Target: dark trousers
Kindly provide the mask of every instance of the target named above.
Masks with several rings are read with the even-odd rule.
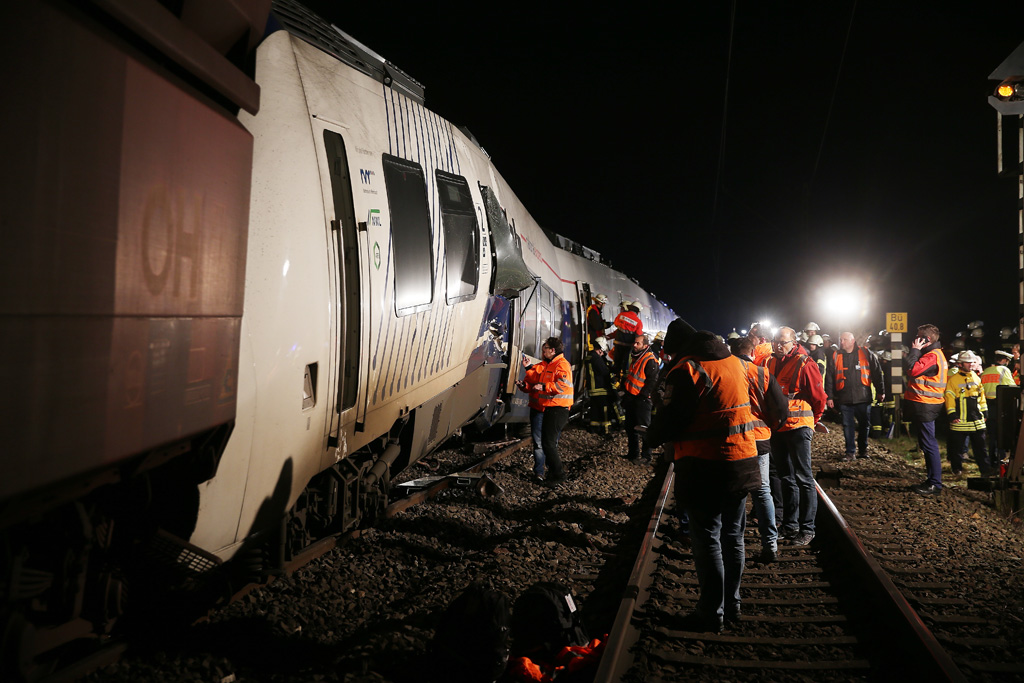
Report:
[[[870,427],[869,412],[870,403],[843,404],[839,406],[842,416],[845,441],[845,454],[849,456],[856,454],[865,455],[867,450],[867,444]]]
[[[918,446],[925,460],[927,475],[926,485],[932,485],[942,488],[941,459],[938,442],[935,435],[935,420],[926,421],[914,420],[913,425],[917,430],[917,436]]]
[[[992,467],[988,457],[986,446],[986,430],[968,431],[957,431],[950,429],[947,441],[947,456],[949,460],[951,471],[955,474],[961,473],[963,469],[962,454],[966,452],[967,441],[970,441],[974,456],[982,476],[989,476],[992,472]]]
[[[783,514],[781,523],[777,521],[778,530],[782,533],[789,535],[799,532],[815,533],[815,517],[817,505],[817,498],[811,463],[811,451],[812,429],[808,427],[801,427],[791,430],[774,433],[771,439],[771,456],[775,462],[780,479],[783,504]]]
[[[560,456],[558,445],[560,435],[569,418],[569,407],[546,407],[543,414],[542,436],[541,440],[549,477],[553,479],[560,479],[564,477],[564,471]]]
[[[650,400],[636,396],[627,393],[623,400],[626,415],[625,422],[628,445],[628,459],[634,459],[641,457],[648,460],[651,456],[651,450],[646,438],[646,429],[650,424],[651,418],[652,404]],[[637,427],[642,427],[638,432]]]
[[[1006,456],[1005,451],[998,447],[998,441],[995,412],[994,408],[995,400],[993,399],[990,403],[989,417],[986,422],[987,430],[986,441],[987,439],[989,463],[992,467],[994,471]]]

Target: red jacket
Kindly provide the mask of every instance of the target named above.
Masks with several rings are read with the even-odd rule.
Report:
[[[783,391],[791,400],[798,399],[807,402],[811,410],[814,424],[818,423],[825,409],[827,399],[818,365],[812,360],[808,359],[801,368],[791,386],[787,387],[783,386]],[[774,356],[784,365],[793,361],[798,356],[806,356],[806,354],[801,354],[799,345],[794,345],[793,349],[787,354],[781,358]]]

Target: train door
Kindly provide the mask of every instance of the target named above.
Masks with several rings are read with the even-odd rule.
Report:
[[[360,252],[359,225],[356,221],[345,142],[341,134],[325,127],[321,133],[330,186],[325,189],[329,214],[332,208],[334,217],[330,222],[330,250],[333,255],[335,273],[332,282],[336,313],[333,323],[336,341],[331,353],[333,362],[331,371],[326,376],[329,386],[326,394],[333,403],[328,426],[328,445],[338,446],[343,412],[356,408],[355,422],[358,426],[365,418],[365,401],[359,401],[360,386],[364,386],[359,359],[363,352],[365,318],[370,313],[361,306],[362,279]]]
[[[576,305],[578,318],[580,323],[574,328],[580,332],[573,337],[573,344],[577,351],[580,359],[579,368],[574,377],[576,396],[582,396],[584,389],[584,380],[586,373],[582,369],[590,349],[589,330],[586,319],[592,300],[592,296],[589,283],[582,281],[576,281],[577,300]]]

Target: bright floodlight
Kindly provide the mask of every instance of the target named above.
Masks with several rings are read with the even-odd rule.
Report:
[[[831,285],[822,289],[822,298],[821,303],[823,308],[832,319],[843,322],[851,322],[866,316],[868,307],[868,296],[861,286],[854,283],[845,282]]]

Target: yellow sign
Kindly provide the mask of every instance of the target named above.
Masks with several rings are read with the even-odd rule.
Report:
[[[886,330],[891,333],[906,333],[908,330],[908,318],[906,312],[890,312],[886,314]]]

